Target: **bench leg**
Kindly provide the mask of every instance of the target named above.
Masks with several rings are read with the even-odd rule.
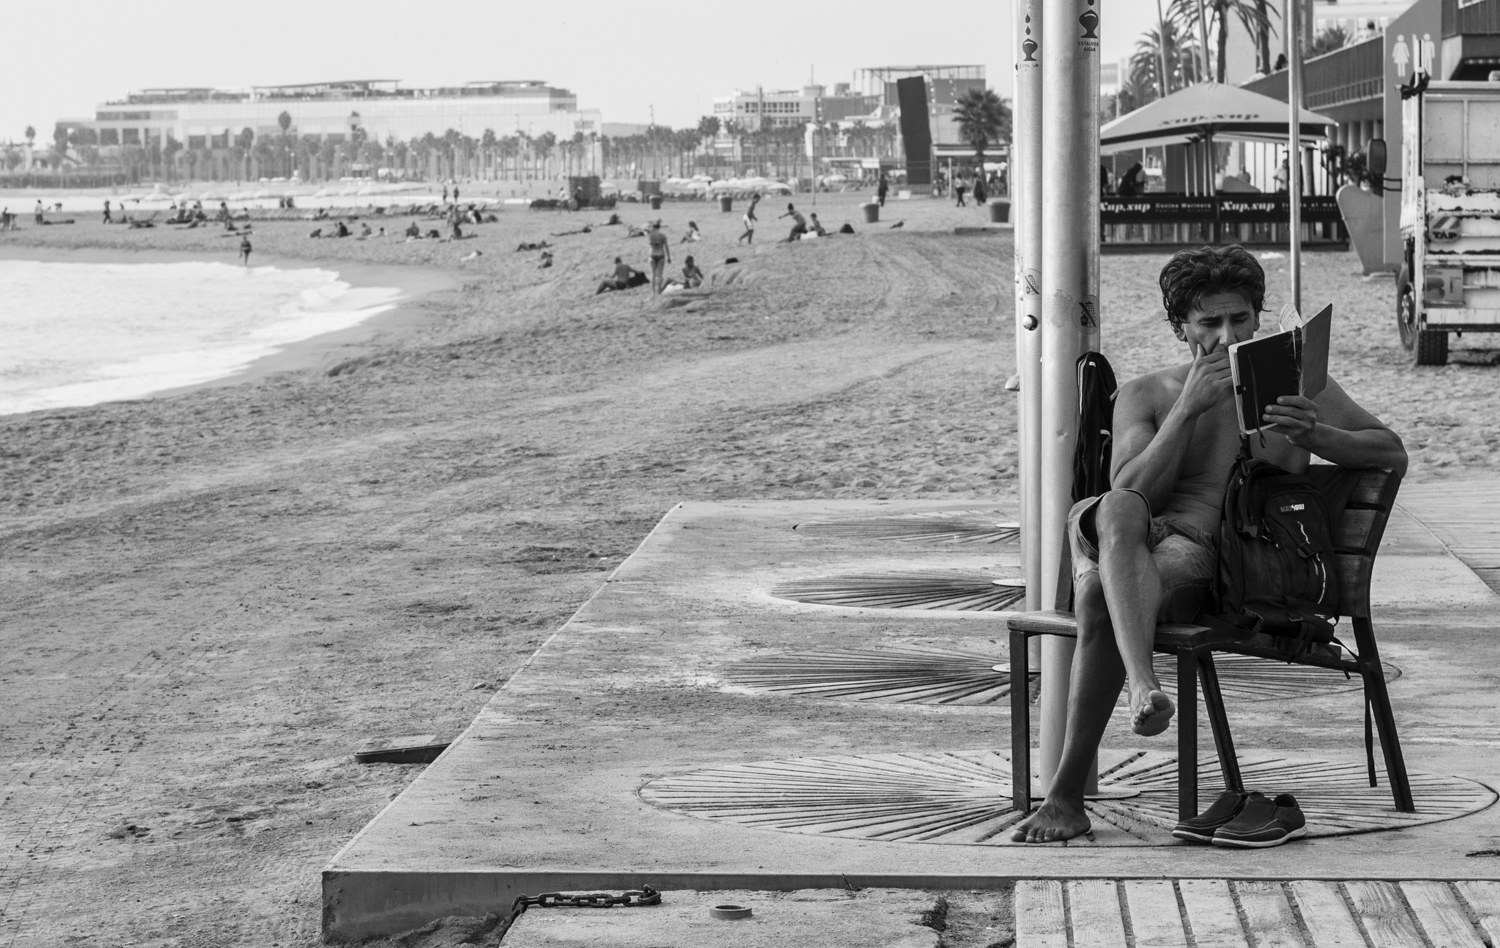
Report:
[[[1198,670],[1201,680],[1201,688],[1226,789],[1233,790],[1243,790],[1243,783],[1220,689],[1213,657],[1211,650],[1198,654]]]
[[[1198,664],[1195,655],[1189,650],[1177,651],[1178,693],[1177,697],[1178,737],[1178,805],[1179,819],[1186,820],[1196,816],[1198,811],[1197,788],[1198,769],[1196,727],[1197,700],[1196,696]]]
[[[1368,619],[1355,619],[1354,624],[1365,697],[1370,703],[1373,712],[1396,809],[1402,812],[1415,812],[1415,807],[1382,667],[1371,624]]]
[[[1012,804],[1017,813],[1024,813],[1030,811],[1030,740],[1028,636],[1024,632],[1012,630],[1010,634],[1010,699],[1012,730],[1011,739],[1011,751],[1013,795]]]

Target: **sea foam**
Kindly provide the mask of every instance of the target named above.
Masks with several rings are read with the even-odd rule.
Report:
[[[400,292],[392,288],[354,288],[329,270],[238,266],[215,262],[105,264],[0,260],[0,415],[137,397],[228,376],[293,342],[352,326],[393,306]]]

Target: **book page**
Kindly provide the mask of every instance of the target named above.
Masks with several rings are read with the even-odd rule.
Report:
[[[1302,325],[1298,331],[1301,336],[1301,377],[1300,394],[1308,398],[1315,398],[1325,389],[1328,376],[1328,364],[1331,333],[1332,304],[1326,306]]]

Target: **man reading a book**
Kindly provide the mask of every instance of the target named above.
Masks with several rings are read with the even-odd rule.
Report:
[[[1170,329],[1187,348],[1188,361],[1140,376],[1120,387],[1114,413],[1111,491],[1075,504],[1069,518],[1078,640],[1073,666],[1064,747],[1055,779],[1039,810],[1012,832],[1015,841],[1048,842],[1073,838],[1091,829],[1083,804],[1085,782],[1122,686],[1127,688],[1133,731],[1146,737],[1164,732],[1176,708],[1162,690],[1152,664],[1153,631],[1159,621],[1188,622],[1205,607],[1217,563],[1216,538],[1226,481],[1242,444],[1233,396],[1228,346],[1251,339],[1258,329],[1265,292],[1264,272],[1253,255],[1238,245],[1179,252],[1164,268],[1159,279]],[[1406,454],[1400,439],[1330,379],[1316,398],[1282,397],[1266,410],[1264,435],[1250,438],[1252,453],[1294,473],[1306,470],[1311,453],[1338,466],[1406,470]]]

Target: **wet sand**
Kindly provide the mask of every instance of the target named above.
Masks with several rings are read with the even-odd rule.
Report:
[[[735,244],[741,217],[701,203],[618,209],[631,224],[663,218],[677,269],[690,251],[709,274],[712,291],[654,301],[645,289],[593,296],[616,254],[644,269],[646,244],[602,223],[606,212],[556,213],[509,208],[465,242],[309,239],[310,221],[256,224],[254,262],[303,259],[336,269],[410,267],[434,282],[358,343],[304,342],[286,370],[163,397],[0,418],[0,635],[8,713],[0,724],[0,758],[7,771],[0,877],[8,888],[0,940],[58,946],[82,937],[143,944],[312,945],[318,942],[318,868],[409,780],[419,765],[355,765],[351,754],[367,739],[410,734],[454,735],[527,655],[583,601],[671,505],[685,498],[958,497],[1007,502],[1014,494],[1010,236],[953,236],[982,213],[932,201],[890,202],[880,225],[863,225],[856,195],[818,197],[825,227],[853,222],[857,235],[782,246],[784,201],[762,201],[756,247]],[[1500,440],[1495,366],[1411,367],[1396,340],[1391,280],[1364,280],[1351,253],[1307,254],[1308,299],[1336,301],[1334,375],[1408,441],[1416,481],[1491,471]],[[1180,357],[1160,314],[1157,255],[1103,258],[1104,348],[1122,379]],[[238,240],[212,229],[135,231],[89,223],[0,234],[0,248],[168,253],[233,262]],[[1284,260],[1269,259],[1272,313],[1284,296]],[[552,269],[515,244],[546,239],[555,245]],[[676,244],[691,218],[706,234],[699,244]],[[589,222],[593,233],[552,237]],[[535,735],[564,749],[565,734]]]

